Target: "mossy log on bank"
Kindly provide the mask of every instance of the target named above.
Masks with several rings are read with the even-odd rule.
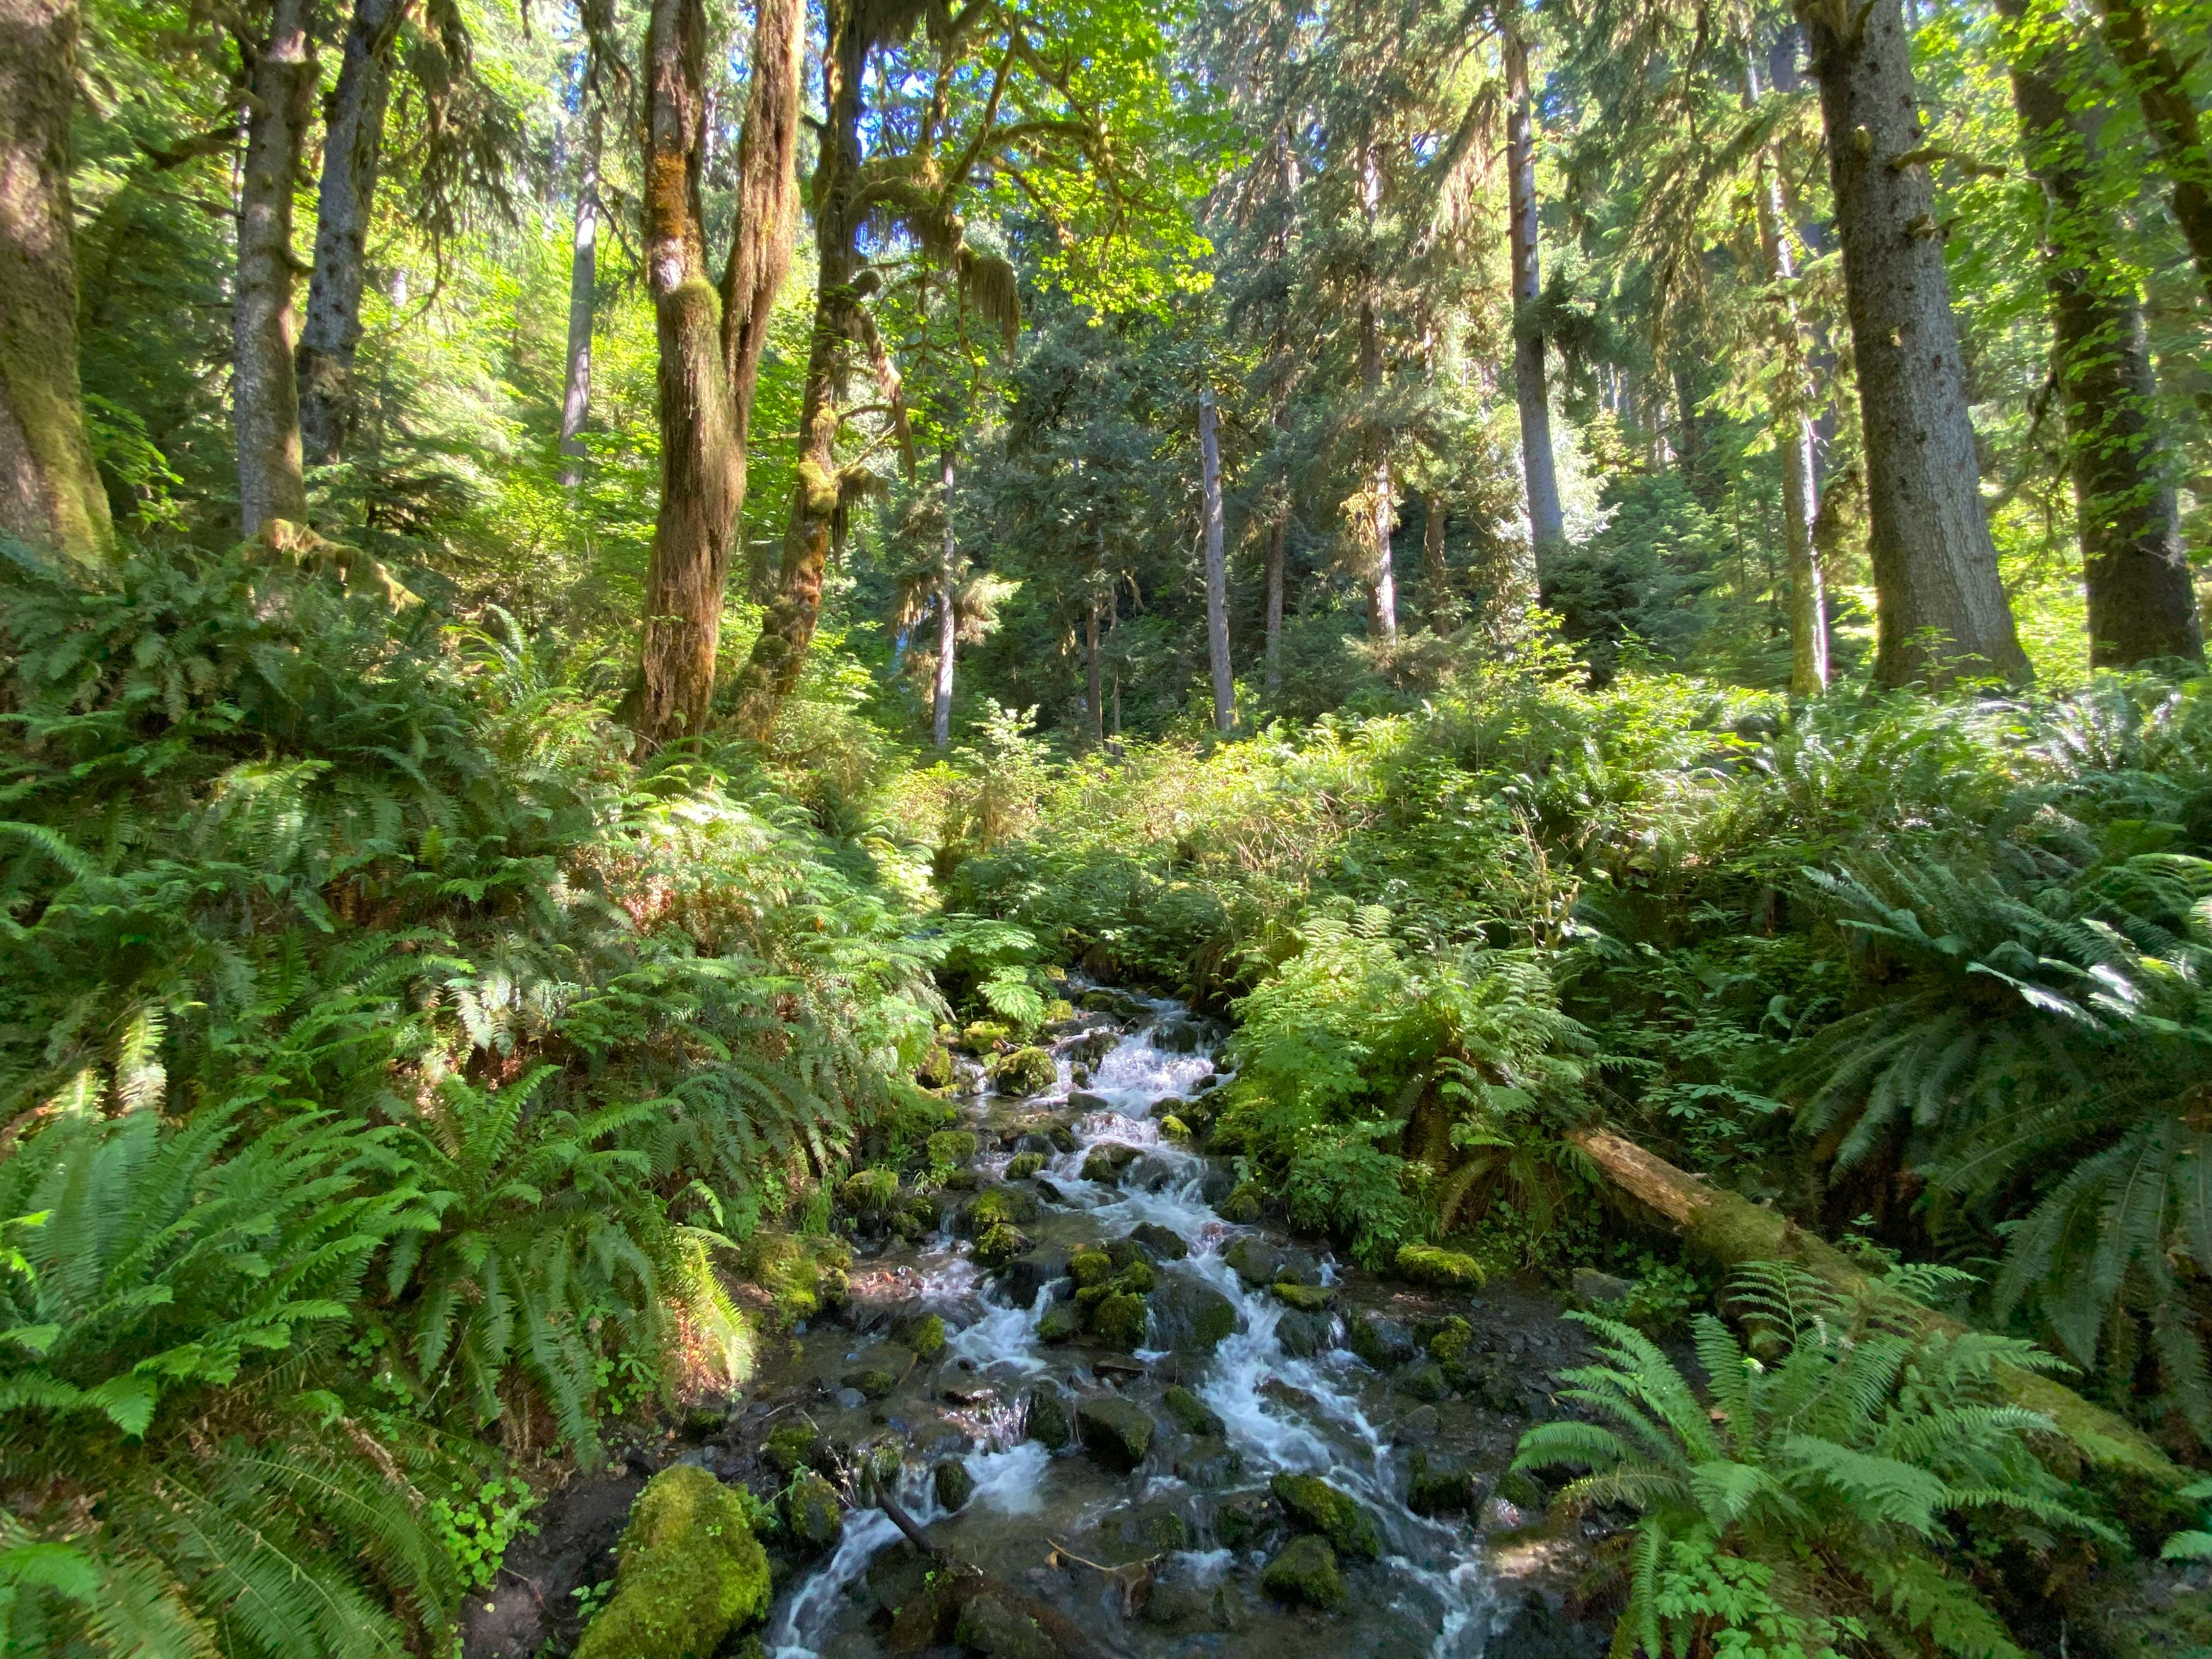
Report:
[[[1729,1267],[1759,1261],[1787,1261],[1803,1267],[1848,1295],[1860,1293],[1871,1284],[1870,1276],[1831,1243],[1775,1212],[1705,1182],[1610,1130],[1589,1128],[1570,1131],[1565,1138],[1589,1158],[1606,1181],[1671,1224],[1693,1249]],[[2146,1435],[2111,1411],[2094,1404],[2048,1376],[2005,1365],[1996,1375],[2011,1401],[2050,1418],[2093,1462],[2165,1483],[2179,1484],[2185,1474]],[[1968,1328],[1959,1321],[1929,1309],[1921,1316],[1926,1329],[1954,1334]]]

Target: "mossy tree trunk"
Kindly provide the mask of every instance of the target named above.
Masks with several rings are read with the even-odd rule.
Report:
[[[0,527],[87,565],[101,562],[112,547],[110,507],[99,477],[85,422],[77,359],[77,295],[70,186],[70,115],[74,98],[78,21],[76,0],[0,0]]]
[[[1535,310],[1541,295],[1534,127],[1526,42],[1517,27],[1508,27],[1501,45],[1506,78],[1509,222],[1514,307],[1515,389],[1531,538],[1528,564],[1515,585],[1533,595],[1539,576],[1565,548],[1563,514],[1552,446],[1544,337]]]
[[[326,466],[337,461],[357,417],[353,369],[362,335],[366,243],[380,168],[381,144],[390,90],[392,52],[405,11],[402,0],[356,0],[345,38],[338,79],[327,105],[323,169],[319,189],[315,246],[307,308],[295,360],[303,449],[308,464]]]
[[[274,0],[267,36],[256,52],[247,79],[246,144],[240,187],[233,313],[233,417],[239,477],[241,534],[252,538],[273,520],[302,524],[307,515],[295,355],[294,202],[317,82],[313,0]]]
[[[1285,505],[1270,524],[1266,554],[1264,686],[1270,694],[1280,690],[1281,682],[1281,641],[1284,615],[1286,551],[1289,510]]]
[[[2063,19],[2033,17],[2027,0],[1998,0],[2014,29],[2011,79],[2024,155],[2047,204],[2044,263],[2053,324],[2052,369],[2066,429],[2087,595],[2093,665],[2118,667],[2162,658],[2202,659],[2203,640],[2174,489],[2168,475],[2139,289],[2114,258],[2124,234],[2095,189],[2097,146],[2091,124],[2069,106]]]
[[[798,0],[763,0],[757,10],[748,100],[738,143],[737,222],[720,293],[708,278],[701,190],[709,136],[705,88],[708,29],[702,0],[654,0],[646,51],[645,263],[656,314],[663,487],[646,586],[641,672],[632,723],[650,743],[665,743],[703,731],[714,697],[719,635],[733,536],[738,534],[746,487],[746,448],[753,395],[770,311],[788,264],[793,217],[802,10]]]
[[[1874,575],[1879,599],[1875,680],[1887,686],[1946,682],[1963,673],[2029,679],[1980,496],[1977,455],[1911,67],[1910,36],[1899,0],[1797,0],[1820,90],[1860,393]]]

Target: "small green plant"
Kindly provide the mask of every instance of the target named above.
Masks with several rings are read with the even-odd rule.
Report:
[[[482,1589],[493,1584],[508,1547],[520,1537],[538,1530],[530,1514],[539,1500],[526,1481],[516,1476],[492,1475],[471,1488],[466,1482],[456,1483],[446,1496],[433,1500],[429,1509],[437,1534],[469,1588]]]

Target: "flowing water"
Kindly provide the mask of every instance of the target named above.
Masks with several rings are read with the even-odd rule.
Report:
[[[1391,1293],[1291,1245],[1278,1230],[1231,1224],[1216,1209],[1230,1185],[1225,1170],[1164,1138],[1154,1109],[1217,1084],[1211,1035],[1174,1003],[1131,1000],[1115,1042],[1071,1103],[1069,1050],[1085,1033],[1061,1037],[1059,1087],[1024,1101],[972,1096],[966,1114],[982,1146],[975,1173],[986,1187],[1003,1174],[1020,1129],[1060,1127],[1060,1145],[1033,1187],[1042,1203],[1022,1231],[1042,1249],[1119,1239],[1146,1223],[1183,1241],[1187,1259],[1159,1261],[1146,1346],[1134,1354],[1040,1338],[1039,1324],[1058,1290],[1048,1284],[1025,1306],[951,1233],[887,1247],[856,1263],[848,1328],[817,1326],[781,1364],[787,1391],[812,1383],[805,1413],[831,1439],[898,1469],[896,1489],[935,1546],[1063,1613],[1102,1650],[1136,1656],[1200,1654],[1467,1658],[1504,1651],[1492,1639],[1510,1613],[1482,1526],[1517,1522],[1510,1508],[1425,1519],[1406,1506],[1413,1457],[1438,1452],[1438,1413],[1398,1393],[1345,1346],[1344,1294],[1328,1315],[1301,1313],[1240,1277],[1223,1252],[1251,1236],[1290,1273],[1382,1301]],[[853,1507],[836,1546],[781,1591],[765,1640],[775,1659],[876,1656],[912,1554],[880,1509]],[[1346,1601],[1328,1617],[1290,1608],[1261,1589],[1261,1571],[1284,1536],[1265,1501],[1270,1476],[1284,1471],[1320,1475],[1365,1505],[1383,1540],[1379,1562],[1345,1565]],[[1041,1388],[1060,1390],[1072,1419],[1081,1401],[1110,1391],[1149,1410],[1158,1425],[1149,1454],[1132,1474],[1109,1469],[1077,1444],[1055,1452],[1026,1436],[1028,1402]],[[939,1359],[910,1364],[889,1395],[872,1401],[838,1378],[872,1362],[902,1364],[890,1332],[923,1309],[941,1315],[951,1336]],[[1172,1347],[1176,1307],[1219,1306],[1194,1285],[1228,1299],[1237,1328],[1212,1350]],[[1219,1435],[1181,1435],[1161,1396],[1179,1380],[1219,1418]],[[1112,1142],[1137,1151],[1115,1185],[1083,1178],[1091,1149]],[[939,1506],[934,1466],[961,1462],[975,1486],[955,1512]],[[1499,1467],[1510,1426],[1491,1436],[1488,1469]],[[1468,1449],[1445,1406],[1444,1437],[1455,1454]]]

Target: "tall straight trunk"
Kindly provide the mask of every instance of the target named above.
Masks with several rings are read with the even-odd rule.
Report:
[[[273,0],[270,30],[247,75],[246,142],[240,183],[233,322],[234,436],[239,471],[241,532],[250,538],[271,520],[304,522],[307,514],[295,348],[293,204],[316,83],[313,0]]]
[[[2182,543],[2175,491],[2166,476],[2139,290],[2112,259],[2123,234],[2096,195],[2096,140],[2087,123],[2070,110],[2063,86],[2065,48],[2051,38],[2027,38],[2028,0],[1999,0],[1999,9],[2024,35],[2016,40],[2010,75],[2025,156],[2048,204],[2044,265],[2053,310],[2053,365],[2068,439],[2086,586],[2093,665],[2121,666],[2165,657],[2202,658],[2203,641],[2189,562]]]
[[[1236,726],[1236,709],[1227,617],[1224,536],[1215,394],[1209,384],[1200,390],[1199,432],[1201,459],[1207,624],[1214,720],[1217,730],[1226,733]]]
[[[733,724],[738,734],[761,741],[769,736],[783,699],[795,688],[819,619],[823,574],[842,486],[834,446],[840,422],[837,400],[846,345],[860,331],[853,283],[859,264],[860,217],[853,205],[861,161],[860,124],[868,34],[858,0],[827,0],[823,72],[827,111],[811,188],[817,268],[816,309],[799,419],[800,453],[775,592],[750,656],[737,681]]]
[[[1521,434],[1524,480],[1531,529],[1530,565],[1522,573],[1522,586],[1533,595],[1538,574],[1565,550],[1565,528],[1552,445],[1544,338],[1534,310],[1541,295],[1533,106],[1525,41],[1516,29],[1509,28],[1502,43],[1507,86],[1509,216],[1515,309],[1515,389]]]
[[[0,0],[0,526],[26,540],[88,564],[103,561],[113,543],[109,504],[98,475],[85,422],[77,356],[77,295],[70,184],[70,118],[74,95],[78,25],[76,0]]]
[[[1982,503],[1960,353],[1926,165],[1911,158],[1924,145],[1900,0],[1873,0],[1863,9],[1844,0],[1799,0],[1820,92],[1860,395],[1879,629],[1875,678],[1885,686],[1948,680],[1961,672],[2026,681],[2033,673],[2019,644]]]
[[[1104,732],[1100,605],[1094,594],[1086,605],[1085,629],[1086,687],[1086,717],[1090,730],[1090,742],[1093,747],[1103,745]]]
[[[362,327],[366,243],[380,166],[381,142],[390,88],[392,49],[406,9],[403,0],[356,0],[343,45],[339,77],[326,106],[323,170],[319,189],[316,240],[307,309],[296,354],[301,435],[307,460],[314,465],[337,463],[356,417],[353,372]]]
[[[1370,413],[1364,444],[1368,484],[1366,536],[1371,539],[1371,567],[1365,578],[1370,636],[1384,641],[1395,641],[1397,627],[1392,536],[1395,515],[1389,436],[1381,426],[1379,404],[1383,381],[1378,279],[1370,272],[1363,285],[1359,323],[1360,362],[1363,385],[1369,399]],[[1378,159],[1370,144],[1363,158],[1362,200],[1370,238],[1379,214],[1381,184]]]
[[[2172,207],[2208,297],[2212,297],[2212,143],[2208,143],[2187,82],[2187,69],[2174,52],[2157,38],[2150,19],[2148,0],[2098,0],[2107,46],[2122,66],[2136,94],[2155,151],[2170,179]]]
[[[1431,489],[1424,495],[1423,574],[1427,591],[1427,606],[1432,622],[1449,611],[1454,601],[1446,556],[1447,512],[1442,494]]]
[[[605,111],[594,94],[586,90],[589,103],[580,165],[574,228],[564,386],[559,447],[565,459],[562,483],[571,490],[580,483],[585,449],[580,434],[588,417],[596,293],[596,261],[600,208],[600,174]]]
[[[1810,411],[1811,391],[1806,371],[1808,348],[1795,296],[1787,288],[1796,277],[1779,172],[1771,155],[1763,150],[1757,161],[1756,204],[1759,232],[1768,280],[1784,290],[1776,327],[1786,370],[1773,406],[1775,435],[1783,465],[1784,557],[1792,651],[1791,690],[1800,696],[1816,696],[1826,687],[1830,669],[1824,585],[1813,538],[1819,511],[1815,438]],[[1746,103],[1755,106],[1760,96],[1755,58],[1747,58]]]
[[[634,723],[649,742],[665,742],[703,730],[710,712],[732,538],[738,532],[746,484],[745,450],[752,392],[769,306],[787,263],[795,195],[792,161],[796,147],[800,0],[763,0],[757,12],[748,101],[739,138],[737,223],[720,294],[708,278],[700,192],[708,136],[704,75],[708,41],[702,0],[654,0],[646,52],[645,264],[656,312],[663,488],[647,580],[641,674]]]
[[[1265,642],[1263,684],[1270,694],[1279,690],[1281,683],[1280,651],[1284,610],[1288,514],[1286,506],[1270,525],[1266,555]]]
[[[933,743],[940,750],[949,746],[957,638],[957,546],[953,506],[956,477],[954,453],[949,445],[941,453],[945,518],[940,562],[938,575],[939,647],[936,666],[933,710]]]

